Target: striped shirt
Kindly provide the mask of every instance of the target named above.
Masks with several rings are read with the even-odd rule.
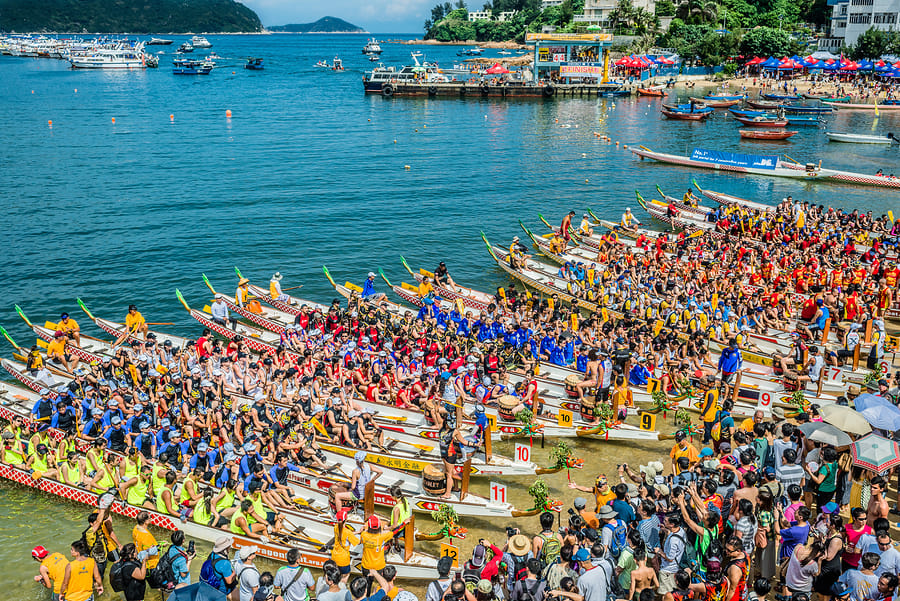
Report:
[[[792,484],[802,485],[801,484],[805,476],[805,471],[800,465],[794,464],[789,464],[785,463],[780,467],[775,469],[777,478],[782,484],[785,490]]]

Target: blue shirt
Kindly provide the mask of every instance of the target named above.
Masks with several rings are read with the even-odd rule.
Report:
[[[173,571],[175,578],[175,584],[190,584],[190,573],[187,566],[186,550],[184,548],[173,545],[168,551],[169,557],[174,558],[172,562]]]
[[[645,386],[651,376],[651,375],[645,366],[639,364],[632,367],[629,373],[629,384],[639,386]]]
[[[360,297],[364,298],[371,295],[376,294],[376,291],[374,287],[374,278],[367,278],[363,285],[363,290]]]
[[[718,364],[718,369],[724,373],[734,373],[741,369],[742,363],[742,356],[740,350],[741,349],[728,347],[722,350]]]
[[[627,523],[631,523],[637,519],[633,507],[625,500],[616,499],[612,501],[612,507],[618,514],[618,518]]]

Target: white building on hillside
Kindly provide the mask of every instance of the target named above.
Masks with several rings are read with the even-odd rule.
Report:
[[[542,10],[555,6],[561,5],[566,0],[542,0],[541,5]]]
[[[574,15],[574,21],[586,25],[597,25],[604,28],[611,28],[612,25],[609,19],[611,14],[618,5],[618,0],[585,0],[584,10],[582,15]],[[636,8],[643,8],[651,13],[655,12],[656,0],[633,0],[633,6]]]
[[[479,20],[494,20],[492,11],[468,11],[468,21],[473,22]],[[510,19],[515,15],[517,11],[506,11],[498,14],[496,21],[500,22],[504,22]]]
[[[832,7],[829,32],[828,37],[820,39],[818,46],[820,50],[836,51],[843,45],[853,47],[863,33],[872,27],[880,30],[889,31],[897,29],[900,12],[900,0],[829,0],[828,5]]]

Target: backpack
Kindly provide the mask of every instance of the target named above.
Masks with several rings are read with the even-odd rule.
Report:
[[[613,558],[618,559],[627,542],[627,528],[623,520],[617,520],[617,522],[614,526],[610,524],[605,524],[603,528],[612,530],[612,539],[608,549]]]
[[[558,560],[562,546],[557,537],[552,534],[548,537],[541,533],[539,536],[543,542],[541,550],[541,560],[545,566],[551,565]]]
[[[699,564],[697,552],[693,545],[689,545],[684,537],[677,535],[672,535],[673,537],[682,541],[684,549],[682,556],[680,557],[677,565],[680,570],[696,570]]]
[[[154,589],[161,589],[170,590],[174,589],[175,583],[175,576],[173,564],[175,558],[171,553],[174,547],[170,547],[166,553],[161,556],[157,566],[148,572],[147,579],[147,584]],[[186,557],[180,550],[178,553]]]
[[[541,601],[535,596],[542,582],[540,579],[537,579],[531,589],[528,588],[523,581],[521,588],[521,592],[514,597],[511,601]]]
[[[109,574],[109,580],[111,588],[116,592],[123,592],[127,585],[130,575],[125,572],[126,566],[132,566],[132,572],[133,570],[134,562],[130,561],[122,560],[115,563],[111,566]]]
[[[233,590],[234,586],[229,587],[222,575],[214,568],[219,561],[228,561],[225,557],[218,556],[214,553],[211,553],[202,565],[199,577],[200,581],[205,583],[221,592],[226,593]]]
[[[108,554],[108,550],[106,544],[106,539],[105,535],[94,531],[90,526],[82,532],[81,541],[89,551],[89,555],[98,563],[107,562]]]
[[[524,556],[513,556],[513,581],[517,582],[525,579],[528,572],[527,567],[528,555]]]
[[[618,599],[624,599],[627,595],[628,591],[623,589],[620,584],[615,572],[615,564],[608,558],[601,561],[606,562],[610,569],[608,574],[607,587],[607,601],[614,601]],[[596,569],[604,569],[602,565],[597,565]]]

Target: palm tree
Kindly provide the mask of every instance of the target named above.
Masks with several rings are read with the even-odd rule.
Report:
[[[681,19],[686,23],[691,22],[697,23],[716,22],[718,15],[718,4],[711,0],[681,0],[676,10],[676,16]]]
[[[610,13],[609,20],[614,31],[621,26],[622,27],[629,28],[633,23],[636,12],[631,0],[619,0],[619,1],[615,9]]]

